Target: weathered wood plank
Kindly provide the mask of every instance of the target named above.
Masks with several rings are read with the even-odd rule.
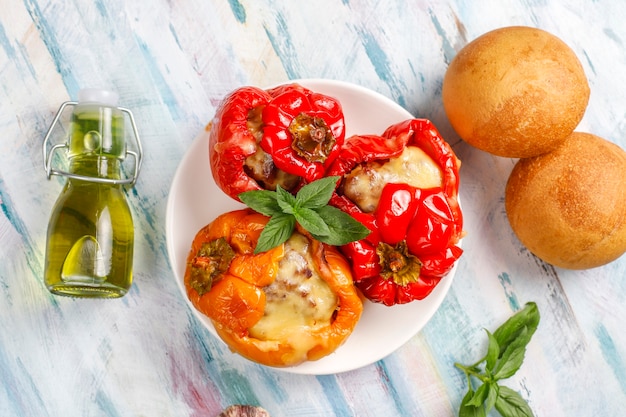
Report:
[[[626,97],[619,92],[626,83],[626,5],[608,0],[564,2],[513,0],[503,3],[322,0],[318,2],[219,1],[152,2],[26,0],[0,3],[0,328],[0,414],[4,416],[172,416],[212,415],[234,402],[261,404],[275,416],[447,416],[455,414],[465,390],[465,378],[453,366],[455,361],[469,363],[480,358],[486,343],[483,327],[492,330],[527,301],[536,301],[543,317],[521,370],[507,384],[527,398],[537,416],[619,416],[626,407],[626,258],[603,267],[581,272],[557,270],[536,260],[519,244],[508,226],[503,204],[504,183],[514,161],[484,154],[459,140],[446,119],[439,94],[446,65],[466,42],[492,28],[515,24],[534,25],[550,31],[569,43],[581,59],[592,88],[591,103],[580,127],[626,147]],[[169,186],[182,156],[227,92],[244,84],[263,86],[309,77],[338,79],[360,84],[390,97],[418,117],[431,118],[463,159],[461,196],[466,217],[465,253],[445,302],[423,331],[392,355],[376,364],[342,374],[319,376],[295,375],[254,365],[234,355],[199,324],[183,299],[170,271],[165,242],[165,213]],[[61,178],[45,179],[40,144],[58,106],[88,86],[115,88],[121,95],[121,104],[133,110],[143,139],[146,156],[138,185],[127,193],[136,225],[135,283],[129,295],[114,301],[73,300],[51,296],[42,283],[46,229],[50,210],[61,188]]]

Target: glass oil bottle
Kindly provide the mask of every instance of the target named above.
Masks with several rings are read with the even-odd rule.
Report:
[[[140,168],[142,155],[141,145],[132,114],[129,110],[117,107],[117,94],[106,90],[84,89],[78,93],[78,102],[66,102],[60,108],[44,140],[43,148],[45,168],[48,176],[61,175],[68,178],[53,208],[48,227],[46,247],[44,278],[45,285],[53,294],[89,298],[117,298],[126,294],[131,286],[134,242],[134,229],[133,220],[123,187],[134,185]],[[52,133],[65,109],[73,106],[66,143],[51,144]],[[69,166],[67,171],[52,168],[54,156],[64,149]],[[130,119],[135,138],[135,151],[129,150],[126,143],[126,119]],[[122,175],[124,161],[129,154],[134,158],[133,173],[128,178]]]

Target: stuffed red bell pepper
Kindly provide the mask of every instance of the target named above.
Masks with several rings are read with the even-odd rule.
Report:
[[[226,194],[237,200],[240,193],[260,189],[275,190],[278,184],[285,190],[293,191],[304,182],[311,182],[322,177],[337,156],[344,142],[345,133],[343,112],[340,104],[336,99],[310,90],[294,83],[280,86],[267,90],[249,86],[240,88],[229,94],[220,105],[213,120],[207,128],[210,129],[209,140],[210,165],[215,182]]]
[[[381,136],[371,135],[353,136],[347,140],[339,156],[329,170],[327,175],[341,175],[342,179],[330,203],[350,214],[372,231],[367,238],[342,246],[341,250],[351,262],[355,284],[370,300],[388,305],[400,304],[425,298],[451,269],[463,250],[457,245],[462,236],[463,219],[458,200],[459,173],[460,161],[429,120],[411,119],[391,126]]]

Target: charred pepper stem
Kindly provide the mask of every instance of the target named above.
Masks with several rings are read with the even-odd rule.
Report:
[[[292,121],[289,127],[289,131],[293,137],[292,148],[297,154],[310,162],[318,162],[322,163],[327,159],[333,148],[336,142],[331,130],[322,117],[313,117],[305,113],[299,113]]]
[[[377,245],[376,251],[379,257],[381,269],[380,276],[385,280],[391,279],[398,285],[405,286],[411,283],[418,282],[422,265],[421,261],[415,256],[410,254],[405,239],[394,246],[381,242]]]
[[[220,279],[221,275],[227,271],[231,262],[235,255],[234,251],[224,237],[222,237],[211,241],[203,243],[200,249],[190,263],[191,271],[190,286],[196,290],[200,296],[207,292],[211,289],[214,282]]]

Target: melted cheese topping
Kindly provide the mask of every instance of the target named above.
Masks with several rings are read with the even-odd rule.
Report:
[[[430,188],[442,186],[443,176],[440,167],[420,147],[407,146],[400,156],[391,159],[385,163],[373,162],[359,166],[346,175],[343,187],[344,195],[360,207],[362,211],[369,213],[374,212],[378,204],[382,190],[387,183],[404,183],[419,188]]]
[[[324,280],[320,276],[309,253],[309,242],[306,237],[295,232],[285,245],[285,255],[279,265],[279,269],[275,281],[270,285],[264,288],[266,295],[266,304],[263,317],[249,330],[249,335],[257,339],[285,341],[294,347],[296,351],[296,355],[305,358],[308,351],[321,342],[310,333],[315,329],[330,326],[333,315],[338,305],[338,299]],[[274,348],[273,344],[268,344],[268,349]]]

